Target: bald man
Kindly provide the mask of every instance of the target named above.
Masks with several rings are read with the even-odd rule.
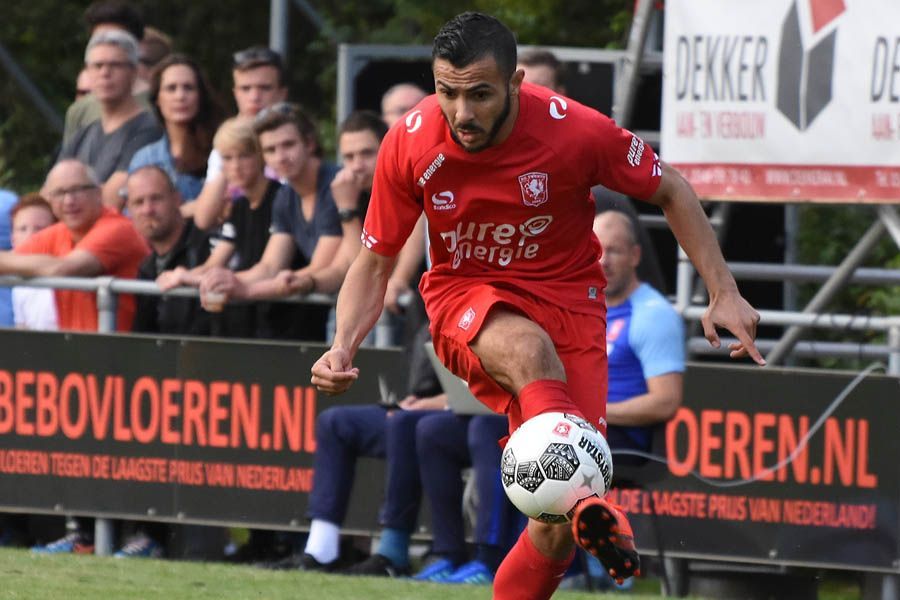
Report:
[[[47,276],[70,276],[91,277],[106,275],[124,278],[135,278],[140,263],[150,250],[127,218],[103,206],[100,183],[92,169],[78,160],[66,159],[56,164],[49,173],[42,189],[59,221],[37,233],[11,252],[0,252],[0,273],[26,277]],[[55,290],[60,330],[97,331],[98,318],[95,292]],[[130,331],[135,309],[135,301],[132,295],[119,295],[117,327],[120,331]]]
[[[382,118],[386,124],[390,127],[424,98],[427,96],[426,92],[414,84],[406,83],[401,83],[393,86],[384,93],[381,100]]]

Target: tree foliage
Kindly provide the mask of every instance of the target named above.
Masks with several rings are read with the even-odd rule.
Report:
[[[326,31],[318,31],[304,14],[289,3],[289,82],[292,98],[308,108],[322,123],[326,146],[333,144],[334,101],[336,94],[336,41],[356,43],[428,44],[445,20],[465,10],[478,10],[494,14],[509,24],[521,43],[594,47],[608,47],[624,40],[630,16],[631,0],[571,0],[563,5],[553,0],[475,0],[471,2],[427,0],[379,0],[331,2],[316,0],[310,2],[327,24]],[[0,40],[62,117],[72,98],[87,39],[81,15],[91,0],[9,2],[0,21]],[[234,50],[269,41],[269,3],[228,0],[185,2],[181,0],[134,0],[148,23],[172,36],[178,50],[197,57],[227,105],[231,105],[230,80],[231,55]],[[20,193],[37,189],[57,150],[61,135],[40,115],[18,85],[1,70],[0,74],[0,157],[0,180]]]

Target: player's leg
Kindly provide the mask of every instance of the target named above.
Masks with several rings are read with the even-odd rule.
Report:
[[[378,406],[342,406],[330,408],[319,415],[316,425],[317,446],[313,463],[313,485],[309,496],[308,517],[312,520],[311,527],[304,554],[315,559],[315,563],[307,559],[303,567],[310,569],[333,568],[339,553],[339,528],[345,517],[354,480],[356,460],[359,456],[383,457],[385,452],[385,427],[386,411]]]
[[[561,332],[556,335],[560,342],[560,357],[566,368],[571,396],[580,407],[586,419],[597,427],[606,435],[605,417],[605,400],[607,393],[607,369],[604,332],[593,318],[569,313],[559,317]],[[639,572],[640,565],[639,556],[635,549],[632,531],[627,518],[619,508],[601,498],[589,498],[579,504],[573,517],[572,527],[576,543],[598,558],[610,575],[620,581]],[[601,397],[604,402],[596,402]],[[595,350],[586,353],[585,349]]]

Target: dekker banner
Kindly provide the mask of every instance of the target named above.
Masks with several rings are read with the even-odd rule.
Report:
[[[631,514],[637,540],[645,550],[661,542],[668,553],[684,556],[714,556],[750,561],[900,571],[900,471],[897,464],[896,433],[900,424],[900,381],[895,377],[870,375],[854,389],[803,446],[801,442],[852,379],[853,374],[791,369],[768,369],[690,365],[685,380],[685,403],[659,436],[654,452],[662,456],[667,464],[647,463],[629,468],[622,466],[634,457],[613,456],[618,475],[637,473],[644,487],[613,490],[611,496]]]
[[[334,403],[371,403],[379,401],[379,375],[398,393],[406,380],[403,354],[392,350],[361,350],[353,363],[361,369],[360,379],[351,391],[334,400],[319,394],[309,384],[310,368],[325,347],[316,345],[250,343],[3,331],[0,367],[0,508],[105,516],[121,516],[190,522],[241,523],[296,528],[304,524],[307,499],[312,483],[316,415]],[[382,488],[377,476],[357,489],[373,485],[360,511],[351,507],[352,526],[375,527]]]
[[[680,169],[701,196],[710,199],[842,202],[900,202],[900,28],[900,1],[886,0],[667,0],[665,18],[665,53],[661,156]]]

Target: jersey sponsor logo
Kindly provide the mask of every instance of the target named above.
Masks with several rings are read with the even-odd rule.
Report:
[[[438,192],[432,195],[431,199],[434,210],[443,211],[451,210],[456,208],[455,199],[453,192],[448,190],[446,191]]]
[[[627,161],[632,167],[636,167],[640,165],[642,158],[645,145],[642,139],[633,134],[629,150],[627,154]]]
[[[565,119],[567,115],[567,103],[565,99],[559,96],[550,96],[549,113],[553,119],[560,120]]]
[[[371,249],[378,244],[378,239],[368,233],[364,228],[361,234],[361,242],[366,248]]]
[[[549,198],[548,182],[549,178],[548,173],[536,172],[530,172],[518,177],[522,195],[522,199],[525,206],[536,207],[546,202]]]
[[[463,261],[472,259],[504,267],[516,260],[533,260],[537,255],[541,245],[532,239],[546,231],[554,219],[550,214],[533,217],[518,225],[503,223],[458,223],[455,229],[439,233],[446,249],[452,256],[451,268],[458,269]]]
[[[443,153],[439,153],[422,175],[418,180],[417,183],[420,187],[424,187],[426,183],[431,177],[441,166],[445,160],[445,156]]]
[[[458,327],[463,330],[468,330],[476,318],[476,314],[475,310],[470,306],[461,317],[458,323]]]
[[[422,112],[421,110],[416,110],[406,116],[405,121],[406,128],[407,133],[413,133],[418,130],[421,126],[423,121]]]
[[[607,356],[611,355],[615,347],[615,344],[625,325],[625,319],[615,319],[608,325],[607,332]]]

